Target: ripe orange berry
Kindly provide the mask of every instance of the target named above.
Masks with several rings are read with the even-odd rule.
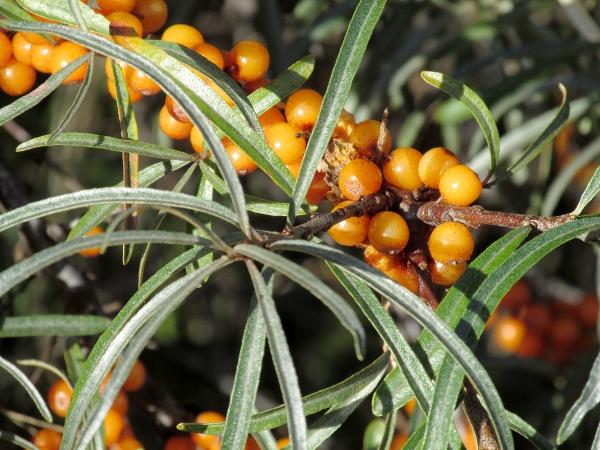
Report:
[[[506,316],[498,319],[493,330],[492,336],[497,346],[505,352],[514,353],[520,346],[525,335],[526,327],[521,320],[510,316]]]
[[[573,349],[581,335],[581,330],[579,325],[575,318],[570,315],[555,317],[551,323],[548,330],[548,338],[553,346],[553,347],[563,349],[573,350]]]
[[[535,303],[527,306],[522,316],[523,321],[529,329],[544,333],[548,330],[553,318],[551,310],[549,306],[541,303]]]
[[[123,12],[131,12],[136,4],[136,0],[97,0],[98,5],[104,15],[108,15],[114,12],[120,11]]]
[[[163,41],[174,42],[189,48],[191,49],[204,42],[204,38],[200,32],[192,26],[184,24],[177,24],[169,27],[165,30],[161,38]]]
[[[367,237],[370,218],[367,214],[360,217],[351,217],[332,226],[328,231],[329,234],[332,239],[339,244],[345,246],[355,246],[362,243]],[[343,201],[333,207],[332,212],[351,204],[354,202],[348,201]]]
[[[424,183],[419,176],[418,171],[419,163],[421,159],[422,155],[418,150],[406,147],[400,147],[391,152],[388,159],[383,163],[383,176],[388,183],[401,189],[405,189],[412,190],[420,188]]]
[[[7,94],[13,96],[19,96],[26,93],[33,88],[36,80],[36,70],[30,65],[23,63],[13,58],[0,69],[0,89]]]
[[[269,66],[270,60],[269,52],[263,44],[255,41],[242,41],[234,46],[229,53],[229,58],[227,62],[228,72],[234,80],[244,82],[252,82],[262,77],[266,72]]]
[[[398,433],[393,436],[392,441],[390,445],[389,450],[401,450],[404,446],[408,440],[409,436],[405,433]]]
[[[448,286],[455,283],[466,269],[467,265],[466,261],[461,262],[454,264],[443,264],[433,260],[429,262],[430,275],[433,283],[443,286]]]
[[[295,164],[301,161],[306,149],[306,141],[302,136],[296,137],[301,131],[293,125],[285,122],[270,125],[265,131],[265,137],[268,144],[279,157],[285,165],[290,165]]]
[[[189,118],[181,108],[179,105],[171,96],[167,95],[165,99],[165,105],[167,108],[170,115],[180,122],[187,123],[191,122]]]
[[[51,73],[55,73],[76,59],[88,53],[88,50],[78,44],[69,41],[65,41],[56,46],[52,59],[51,66]],[[78,68],[61,83],[64,84],[70,84],[82,82],[85,76],[89,62],[86,62]]]
[[[144,450],[144,446],[140,441],[133,437],[127,437],[125,438],[119,439],[116,443],[111,446],[110,450],[137,450],[139,449]]]
[[[89,258],[96,257],[100,255],[100,247],[93,247],[95,248],[90,248],[80,251],[79,254],[87,258]],[[86,236],[91,236],[100,234],[104,233],[104,230],[99,226],[97,226],[93,228],[87,233],[86,232]]]
[[[277,123],[281,123],[286,122],[284,115],[275,107],[271,107],[260,115],[258,116],[259,122],[263,129],[264,130],[270,126]]]
[[[368,245],[365,249],[363,255],[364,261],[372,267],[380,271],[384,272],[395,264],[401,259],[401,256],[396,254],[389,254],[380,252],[373,247],[372,245]]]
[[[191,122],[186,123],[180,122],[170,115],[167,108],[163,106],[160,111],[159,116],[159,126],[162,131],[168,136],[173,139],[178,140],[186,139],[190,137],[191,130],[193,126]]]
[[[49,43],[48,44],[38,45],[34,45],[31,50],[30,57],[31,55],[31,65],[38,71],[42,73],[51,73],[51,64],[55,46]]]
[[[123,416],[127,414],[129,406],[129,402],[128,398],[126,394],[123,390],[120,390],[114,400],[111,408]]]
[[[119,439],[120,434],[125,426],[125,421],[123,417],[116,411],[111,409],[108,412],[104,420],[105,443],[107,447],[112,445],[116,443]]]
[[[72,395],[72,389],[64,380],[58,379],[51,386],[47,394],[48,404],[51,410],[58,416],[64,418],[66,416]]]
[[[353,115],[343,108],[339,117],[333,132],[332,137],[345,141],[348,141],[350,135],[356,125],[356,122]]]
[[[415,267],[408,261],[404,258],[399,258],[389,267],[381,271],[386,275],[413,293],[418,295],[419,289],[419,284],[418,275]]]
[[[105,73],[107,77],[107,79],[112,80],[114,80],[114,76],[112,66],[112,61],[114,61],[110,58],[106,58],[105,67]],[[127,71],[129,66],[125,63],[120,61],[116,61],[117,64],[121,69],[124,75]]]
[[[136,391],[142,387],[146,380],[146,369],[144,365],[140,360],[136,360],[127,378],[122,387],[123,391],[128,392]]]
[[[316,91],[309,89],[301,89],[290,95],[285,106],[285,117],[287,121],[301,130],[311,132],[316,122],[322,105],[323,97]]]
[[[141,94],[146,96],[158,94],[161,90],[160,86],[153,80],[140,70],[130,66],[129,65],[125,71],[126,82],[128,86],[133,90]]]
[[[127,86],[126,84],[131,103],[134,103],[142,99],[144,95],[130,88],[128,84]],[[113,99],[116,99],[116,87],[115,83],[113,79],[107,79],[107,88],[109,93]]]
[[[545,341],[543,335],[537,330],[527,328],[519,346],[516,351],[517,355],[523,358],[539,358],[543,357],[545,350]]]
[[[329,191],[330,187],[325,180],[326,173],[324,172],[317,171],[314,176],[306,195],[307,202],[310,204],[317,204],[321,202]],[[299,173],[300,167],[300,163],[295,164],[287,166],[293,176],[297,179]]]
[[[12,43],[10,38],[5,33],[0,31],[0,68],[6,65],[10,60],[12,56]]]
[[[291,443],[289,442],[291,442],[289,437],[282,437],[277,440],[277,447],[278,449],[282,449],[288,445]]]
[[[352,143],[361,154],[369,158],[376,152],[378,148],[377,145],[381,126],[381,122],[374,120],[366,120],[355,125],[348,138],[348,142]],[[386,128],[383,146],[381,150],[383,154],[387,154],[391,147],[391,136],[388,130]]]
[[[383,211],[374,215],[371,220],[369,225],[368,234],[369,243],[377,250],[384,253],[395,252],[403,250],[408,243],[410,234],[408,226],[405,220],[400,214],[390,211]]]
[[[462,262],[469,259],[474,249],[474,241],[471,232],[468,227],[461,223],[455,222],[446,222],[435,227],[430,236],[428,244],[431,256],[434,260],[443,264],[448,264]]]
[[[578,321],[586,328],[592,328],[596,327],[598,319],[599,307],[598,299],[594,293],[587,293],[581,300],[581,301],[574,306],[573,312]]]
[[[32,439],[32,443],[40,450],[59,450],[62,440],[62,434],[57,431],[49,429],[39,429]]]
[[[425,185],[438,190],[441,175],[449,168],[460,163],[457,156],[449,150],[443,147],[436,147],[429,150],[423,154],[419,164],[418,170],[419,176]]]
[[[219,49],[212,45],[205,43],[200,43],[193,48],[193,50],[214,64],[220,69],[223,70],[225,65],[222,54]]]
[[[38,45],[51,44],[51,42],[50,41],[39,34],[32,32],[22,32],[23,37],[29,42],[34,45]]]
[[[106,15],[106,19],[110,22],[114,22],[121,21],[127,22],[135,31],[138,36],[142,37],[143,33],[143,29],[141,21],[134,15],[128,12],[120,11],[116,11]]]
[[[531,288],[527,282],[523,279],[519,279],[510,289],[500,302],[499,307],[508,310],[512,315],[517,315],[522,307],[524,307],[532,301],[533,296]]]
[[[215,443],[220,444],[220,438],[221,437],[198,433],[192,433],[191,437],[194,443],[199,447],[203,449],[208,449],[215,445]],[[225,417],[221,414],[217,412],[211,411],[206,411],[197,415],[195,422],[200,423],[210,423],[221,422],[225,421]]]
[[[31,65],[31,51],[33,44],[24,38],[24,32],[17,32],[12,39],[12,55],[16,60],[21,62],[25,64]]]
[[[482,191],[482,185],[476,173],[466,165],[456,165],[447,169],[442,175],[440,179],[439,189],[441,194],[446,202],[452,205],[461,206],[467,206],[473,203],[478,198]]]
[[[230,140],[228,140],[224,143],[224,147],[238,175],[247,175],[255,171],[259,167],[240,147],[235,144]]]
[[[163,450],[198,450],[194,442],[190,436],[181,436],[172,436],[168,438],[164,445]]]
[[[135,6],[131,12],[133,14],[141,21],[143,29],[143,34],[154,33],[164,26],[168,15],[168,6],[164,0],[137,0]]]
[[[248,95],[265,86],[269,84],[272,81],[268,78],[264,77],[260,77],[259,79],[249,82],[243,84],[243,89],[247,96]],[[220,52],[223,54],[223,51]],[[228,59],[228,55],[227,53],[227,57]]]
[[[338,185],[343,195],[348,199],[356,201],[363,195],[369,195],[377,192],[381,189],[382,183],[382,173],[378,166],[374,163],[365,159],[354,159],[345,165],[339,174]]]

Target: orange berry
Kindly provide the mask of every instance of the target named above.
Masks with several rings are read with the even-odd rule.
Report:
[[[330,187],[325,180],[326,173],[324,172],[317,171],[314,176],[306,195],[307,202],[310,204],[317,204],[321,202],[329,191]],[[300,167],[300,163],[295,164],[287,166],[293,176],[297,179],[299,173]]]
[[[404,258],[398,258],[391,266],[381,271],[387,276],[415,294],[419,293],[419,284],[418,275],[415,267]]]
[[[356,125],[356,122],[353,115],[343,108],[339,117],[333,132],[332,137],[343,140],[344,141],[348,141],[350,135]]]
[[[499,348],[506,352],[513,353],[519,348],[525,335],[526,327],[522,321],[513,317],[507,316],[498,319],[493,330],[492,335],[494,341]]]
[[[100,255],[100,247],[93,247],[95,248],[90,248],[80,251],[79,254],[87,258],[89,258],[96,257]],[[86,236],[91,236],[100,234],[104,233],[104,230],[99,226],[97,226],[93,228],[87,233],[86,232]]]
[[[355,125],[348,138],[348,142],[352,143],[361,154],[369,158],[376,152],[378,148],[377,145],[381,127],[381,122],[374,120],[366,120]],[[388,130],[386,128],[383,146],[381,150],[383,154],[387,154],[391,147],[391,136]]]
[[[97,0],[98,6],[101,10],[104,15],[108,15],[114,12],[131,12],[136,4],[136,0]]]
[[[526,307],[524,312],[522,315],[522,319],[529,329],[535,330],[544,333],[547,331],[553,318],[551,310],[546,304],[535,303]]]
[[[378,166],[374,163],[365,159],[355,159],[346,164],[342,169],[339,175],[338,185],[344,197],[355,201],[364,195],[369,195],[377,192],[381,189],[382,183],[382,173]]]
[[[51,73],[55,73],[76,59],[88,53],[88,50],[78,44],[69,41],[65,41],[56,46],[52,59],[51,66]],[[85,76],[89,62],[86,62],[78,68],[61,83],[64,84],[70,84],[82,82]]]
[[[163,450],[198,450],[194,442],[190,436],[177,435],[179,436],[172,436],[168,438],[164,445]]]
[[[133,90],[141,94],[146,96],[158,94],[161,90],[161,87],[153,80],[140,70],[130,66],[128,66],[125,72],[126,81],[128,86]]]
[[[6,65],[10,60],[12,56],[12,43],[10,38],[5,33],[0,31],[0,68]]]
[[[216,444],[220,444],[220,437],[199,433],[192,433],[191,437],[194,443],[199,447],[203,449],[208,449]],[[210,423],[221,422],[225,421],[225,417],[221,414],[217,412],[211,411],[206,411],[197,415],[195,422],[198,423]]]
[[[22,32],[23,37],[29,42],[34,45],[38,45],[51,44],[51,42],[50,41],[39,34],[32,32]]]
[[[433,283],[443,286],[448,286],[455,283],[466,269],[467,265],[466,261],[461,262],[454,264],[443,264],[433,260],[429,262],[430,275]]]
[[[576,319],[570,315],[555,317],[548,329],[548,338],[553,346],[553,347],[563,349],[573,350],[573,349],[581,335],[581,329]]]
[[[55,48],[54,45],[47,43],[49,44],[38,45],[34,45],[31,50],[30,57],[31,55],[31,65],[38,71],[42,73],[51,73],[51,63]]]
[[[474,249],[474,241],[470,229],[462,223],[454,222],[446,222],[435,227],[430,236],[428,244],[431,256],[434,260],[443,264],[448,264],[462,262],[469,259]]]
[[[416,398],[412,397],[402,408],[406,414],[406,415],[410,417],[414,412],[417,406]]]
[[[13,58],[0,69],[0,89],[7,94],[13,96],[18,96],[26,93],[32,89],[36,80],[36,71],[32,66],[21,62]]]
[[[224,143],[224,147],[238,175],[247,175],[255,171],[259,167],[244,151],[230,140],[228,140]]]
[[[138,36],[142,37],[143,33],[143,29],[141,21],[134,15],[128,12],[122,11],[116,11],[106,15],[106,19],[111,23],[119,21],[123,21],[128,23],[135,31]]]
[[[144,365],[140,360],[136,360],[127,378],[122,387],[125,392],[130,392],[138,390],[142,387],[146,380],[146,369]]]
[[[49,429],[39,429],[32,439],[32,443],[40,450],[59,450],[62,440],[62,434],[57,431]]]
[[[192,26],[184,24],[177,24],[169,27],[165,30],[161,38],[163,41],[174,42],[189,48],[191,49],[204,42],[204,38],[200,32]]]
[[[119,439],[120,434],[125,426],[125,421],[122,415],[121,415],[116,411],[111,409],[108,412],[104,420],[105,443],[107,447],[112,445],[116,443]]]
[[[114,76],[112,66],[112,61],[114,61],[110,58],[106,58],[105,67],[105,73],[107,77],[108,80],[114,80]],[[116,61],[117,64],[121,69],[124,75],[126,73],[129,66],[125,63],[124,62]]]
[[[523,358],[542,358],[544,354],[545,350],[545,343],[543,335],[539,331],[529,328],[527,328],[523,337],[520,344],[516,350],[517,355]]]
[[[520,309],[532,301],[533,296],[531,288],[527,282],[523,279],[519,279],[510,289],[500,302],[499,307],[507,310],[514,315],[518,313]]]
[[[439,186],[440,193],[446,202],[452,205],[461,206],[467,206],[473,203],[478,198],[482,191],[482,185],[476,173],[466,165],[456,165],[447,169],[441,176]]]
[[[205,43],[200,43],[193,48],[194,51],[201,55],[222,70],[224,69],[224,62],[223,57],[220,51],[215,46]]]
[[[143,29],[143,34],[154,33],[164,26],[168,15],[168,6],[164,0],[137,0],[135,6],[131,12],[133,14],[141,21]]]
[[[265,74],[269,66],[270,60],[269,52],[263,44],[255,41],[244,41],[237,44],[231,49],[227,63],[228,71],[231,77],[237,81],[244,82],[251,82],[259,79]]]
[[[372,245],[368,245],[365,249],[363,255],[364,261],[372,267],[380,271],[384,272],[395,264],[401,259],[401,256],[396,254],[389,254],[380,252],[373,247]]]
[[[51,410],[58,416],[64,418],[66,416],[72,395],[72,389],[64,380],[59,379],[53,383],[47,394],[48,404]]]
[[[269,84],[272,81],[268,78],[264,77],[260,77],[259,79],[249,82],[243,84],[243,88],[244,92],[248,95],[265,86]],[[221,53],[223,54],[222,50]]]
[[[25,64],[31,65],[31,51],[33,44],[24,38],[24,32],[17,32],[12,39],[12,55],[16,60],[21,62]]]
[[[298,137],[300,130],[293,125],[285,122],[270,125],[265,131],[265,137],[268,144],[279,157],[285,165],[289,165],[297,163],[301,160],[304,155],[306,148],[306,141],[302,136]]]
[[[285,117],[287,121],[295,126],[302,131],[306,131],[311,132],[316,122],[322,105],[323,97],[316,91],[309,89],[301,89],[290,95],[285,106]]]
[[[282,449],[290,444],[290,442],[291,442],[289,437],[283,437],[277,440],[277,447],[278,449]]]
[[[159,126],[162,131],[168,136],[173,139],[180,140],[185,139],[190,137],[191,130],[193,126],[191,122],[187,123],[180,122],[174,118],[170,115],[167,108],[163,106],[160,111],[159,116]]]
[[[128,85],[127,86],[126,84],[131,103],[134,103],[140,100],[144,97],[143,94],[140,93],[131,89]],[[109,93],[113,99],[116,99],[116,86],[114,82],[114,80],[108,79],[107,82],[107,88]]]
[[[143,445],[140,441],[133,437],[128,437],[126,438],[120,439],[112,446],[110,450],[133,450],[144,449]]]
[[[362,243],[367,237],[370,218],[367,214],[360,217],[351,217],[332,226],[328,231],[329,234],[332,239],[339,244],[345,246],[355,246]],[[343,201],[333,207],[332,212],[351,204],[354,202],[348,201]]]
[[[268,127],[277,123],[281,123],[286,122],[284,115],[275,107],[271,107],[260,115],[258,116],[259,122],[263,129],[265,129]]]
[[[419,163],[418,172],[419,176],[425,185],[435,189],[439,188],[440,179],[443,173],[449,168],[460,163],[457,156],[449,150],[443,147],[435,147],[424,153]]]
[[[111,408],[123,416],[127,414],[129,406],[129,402],[128,398],[126,394],[123,390],[120,390],[112,404]]]
[[[257,442],[254,438],[254,437],[250,435],[248,438],[244,447],[244,450],[261,450],[261,448]]]
[[[382,171],[385,179],[388,183],[401,189],[413,190],[421,187],[424,183],[419,176],[418,171],[419,164],[422,154],[417,150],[412,148],[402,147],[394,150],[390,153],[389,158],[384,162]]]
[[[204,80],[208,85],[210,87],[230,106],[234,106],[234,102],[223,89],[219,86],[211,79],[205,78],[207,77],[202,77]]]
[[[594,293],[587,293],[581,300],[581,301],[574,306],[573,312],[575,316],[582,325],[587,328],[593,328],[597,326],[599,309],[599,304],[598,299]]]
[[[400,434],[395,434],[392,439],[392,441],[390,445],[389,450],[401,450],[404,446],[408,440],[409,436],[405,433],[398,433]]]
[[[400,214],[390,211],[383,211],[374,215],[371,220],[369,225],[368,234],[369,243],[377,250],[385,253],[402,251],[408,243],[410,234],[408,226],[405,220]]]
[[[187,123],[191,122],[189,118],[181,108],[179,105],[171,96],[167,95],[165,99],[165,105],[167,108],[170,115],[174,118],[180,122]]]

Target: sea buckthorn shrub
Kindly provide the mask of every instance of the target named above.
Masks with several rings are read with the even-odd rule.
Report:
[[[594,45],[562,4],[506,1],[499,8],[462,0],[453,3],[365,1],[313,10],[306,3],[176,2],[172,0],[0,1],[0,88],[0,255],[0,340],[2,362],[15,388],[0,390],[0,439],[31,442],[41,449],[103,447],[112,450],[147,448],[181,449],[350,448],[362,441],[364,449],[427,448],[525,448],[527,439],[542,448],[591,448],[598,425],[588,391],[596,378],[598,304],[593,247],[598,242],[597,95]],[[584,14],[595,17],[594,2],[581,3]]]

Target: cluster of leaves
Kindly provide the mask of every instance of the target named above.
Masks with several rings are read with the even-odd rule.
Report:
[[[344,104],[360,97],[360,85],[374,89],[372,101],[379,105],[386,86],[393,90],[410,65],[411,72],[429,61],[415,50],[433,32],[448,25],[453,13],[446,11],[393,54],[388,69],[374,83],[363,83],[357,74],[370,39],[385,12],[383,0],[362,0],[353,12],[326,88],[321,114],[310,136],[298,178],[294,179],[265,141],[256,116],[285,98],[307,80],[314,68],[314,58],[302,57],[269,84],[248,97],[227,77],[177,45],[110,34],[107,22],[76,0],[21,0],[17,3],[0,0],[4,28],[56,35],[80,44],[94,51],[50,77],[31,94],[0,109],[2,125],[34,107],[58,87],[75,68],[99,54],[143,70],[174,98],[202,133],[212,153],[210,160],[138,140],[138,128],[122,74],[115,68],[122,138],[62,131],[83,104],[91,84],[93,63],[72,107],[55,132],[23,142],[17,151],[52,145],[89,147],[122,153],[131,164],[125,185],[84,190],[31,203],[0,215],[0,231],[54,214],[89,208],[62,243],[43,249],[0,273],[0,295],[4,295],[45,268],[89,247],[123,246],[127,260],[135,243],[147,246],[140,274],[152,243],[189,248],[169,260],[141,285],[109,324],[104,317],[93,317],[75,329],[73,316],[7,318],[2,321],[0,336],[79,335],[103,332],[85,359],[73,352],[69,357],[70,375],[77,380],[64,430],[62,449],[101,446],[100,426],[131,367],[165,320],[193,293],[231,264],[245,265],[253,288],[225,424],[184,426],[184,430],[223,435],[222,448],[242,449],[249,432],[268,450],[275,444],[269,430],[287,423],[293,449],[319,448],[369,396],[375,416],[387,415],[385,447],[394,431],[397,410],[414,396],[426,417],[404,448],[461,448],[462,444],[451,418],[461,395],[465,375],[472,382],[489,414],[501,448],[514,448],[513,431],[520,433],[540,449],[554,446],[524,420],[506,410],[493,380],[473,352],[487,320],[512,285],[551,251],[576,238],[591,238],[600,225],[600,216],[581,217],[532,237],[529,225],[515,230],[490,245],[470,265],[459,281],[447,292],[435,313],[413,294],[359,260],[315,238],[297,239],[256,227],[249,212],[271,217],[283,217],[290,230],[309,208],[303,200]],[[352,336],[358,359],[365,358],[367,329],[376,331],[388,350],[369,365],[340,383],[303,398],[282,322],[274,303],[273,280],[277,272],[303,287],[328,307]],[[500,139],[496,120],[530,92],[547,87],[525,85],[490,112],[478,94],[452,78],[436,72],[423,72],[423,78],[467,107],[479,124],[488,149],[477,151],[483,142],[476,133],[471,141],[473,168],[487,164],[493,185],[522,169],[537,156],[557,134],[570,116],[564,88],[562,105],[539,120],[538,129],[527,123]],[[286,203],[248,196],[220,141],[224,134],[246,151],[287,195]],[[282,407],[253,414],[266,347],[271,354],[283,398]],[[599,364],[597,360],[581,397],[564,420],[557,439],[560,444],[573,434],[586,412],[597,405]],[[410,345],[379,300],[379,295],[401,308],[424,328],[415,345]],[[357,307],[353,308],[338,292],[290,257],[294,253],[322,260]],[[160,210],[155,229],[115,231],[117,226],[141,208]],[[45,420],[52,420],[42,398],[24,374],[2,357],[0,365],[25,387]],[[399,136],[405,146],[415,140],[426,117],[424,104],[410,113]],[[578,217],[600,190],[600,172],[595,172],[572,214]],[[237,107],[231,108],[187,68],[186,64],[211,77],[234,101]],[[172,170],[186,167],[186,171],[172,192],[149,187]],[[164,214],[172,214],[190,225],[189,233],[158,230]],[[450,103],[438,108],[437,118],[450,136],[458,121]],[[570,107],[571,117],[583,114],[596,99],[591,96],[579,99]],[[492,179],[499,163],[526,142],[531,145]],[[180,192],[197,168],[202,174],[194,195]],[[85,233],[110,216],[113,220],[105,234],[84,238]],[[137,172],[138,155],[163,160]],[[29,21],[21,8],[61,24]],[[115,367],[101,399],[95,394],[111,368]],[[408,19],[409,11],[383,19],[400,23]],[[392,108],[400,108],[406,99],[392,96]],[[430,49],[432,56],[459,35]],[[306,416],[325,410],[309,427]],[[484,25],[495,28],[505,16],[499,16]],[[364,103],[362,114],[372,113],[373,104]],[[23,446],[22,437],[1,435]],[[454,76],[468,77],[467,66]],[[115,214],[120,204],[133,205]],[[390,358],[396,367],[386,374]],[[529,9],[521,4],[513,14]],[[378,58],[376,45],[370,59]],[[391,39],[381,32],[378,39]],[[473,24],[471,32],[482,31]]]

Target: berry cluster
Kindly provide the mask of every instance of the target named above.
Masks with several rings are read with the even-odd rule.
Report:
[[[487,328],[494,348],[506,354],[514,354],[523,358],[543,359],[560,366],[566,365],[577,353],[589,349],[596,339],[596,328],[599,306],[598,299],[595,294],[584,294],[578,302],[572,303],[561,300],[544,300],[535,298],[532,289],[526,281],[522,279],[515,284],[502,300],[497,310],[488,322]]]
[[[140,441],[136,439],[127,419],[129,404],[127,393],[135,391],[142,387],[146,379],[146,369],[142,362],[138,360],[133,366],[129,375],[118,394],[104,420],[104,435],[106,448],[112,450],[135,450],[144,448]],[[48,392],[47,396],[49,407],[55,415],[62,418],[66,417],[73,392],[71,386],[61,378],[53,383]],[[62,434],[52,429],[41,429],[32,437],[32,443],[42,450],[58,450],[62,440]],[[100,389],[100,393],[110,377],[109,373]]]

